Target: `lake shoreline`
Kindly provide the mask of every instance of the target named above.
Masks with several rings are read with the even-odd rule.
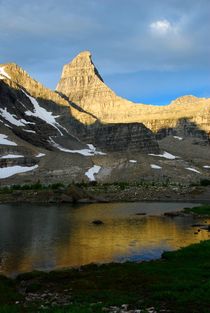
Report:
[[[76,186],[64,187],[56,189],[46,188],[25,190],[20,188],[11,189],[0,191],[0,204],[15,203],[24,203],[47,204],[78,203],[123,202],[189,202],[200,203],[198,202],[206,203],[210,202],[210,186],[166,186],[138,186],[109,184],[111,185],[98,185],[94,186],[90,185],[82,186]]]
[[[173,252],[164,252],[161,259],[147,262],[136,263],[132,262],[120,263],[113,263],[98,265],[92,264],[78,268],[74,268],[49,272],[33,272],[22,274],[13,279],[0,276],[0,287],[2,291],[0,298],[0,312],[42,312],[40,311],[61,313],[68,312],[78,313],[123,312],[137,312],[134,310],[142,310],[142,312],[173,312],[185,313],[186,309],[198,313],[208,313],[210,302],[208,295],[209,282],[207,268],[210,264],[210,239],[200,243],[191,245]]]

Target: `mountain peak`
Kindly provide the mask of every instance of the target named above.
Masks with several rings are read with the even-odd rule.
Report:
[[[78,57],[91,58],[91,52],[89,50],[86,50],[82,51],[79,53],[77,55],[74,59],[76,59]]]
[[[85,95],[95,93],[95,90],[100,91],[108,88],[104,83],[102,78],[92,60],[90,51],[82,51],[68,64],[64,65],[62,73],[61,78],[56,88],[59,93],[64,95],[74,102],[75,101],[80,101]]]
[[[89,51],[83,51],[76,55],[76,56],[71,62],[65,65],[64,65],[61,78],[64,79],[69,77],[72,73],[76,74],[76,76],[83,76],[88,75],[89,77],[92,76],[94,77],[96,75],[103,83],[103,80],[95,66],[92,60],[91,52]]]
[[[89,67],[94,66],[93,62],[92,61],[92,57],[90,51],[83,51],[81,52],[74,57],[72,61],[69,61],[71,62],[63,66],[67,68],[70,66],[72,67],[74,64],[74,66],[85,67]]]

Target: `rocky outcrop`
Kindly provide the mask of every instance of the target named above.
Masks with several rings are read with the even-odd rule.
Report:
[[[92,61],[90,51],[84,51],[79,54],[76,58],[74,58],[70,65],[68,64],[64,66],[62,73],[61,79],[56,88],[57,91],[62,95],[62,94],[66,96],[70,99],[77,104],[81,102],[83,99],[88,97],[90,101],[96,97],[100,95],[102,99],[105,98],[110,98],[114,97],[114,93],[104,84],[102,79]],[[85,105],[83,108],[86,109]]]
[[[80,136],[84,141],[92,143],[104,151],[108,151],[112,152],[121,151],[121,152],[132,151],[144,153],[158,153],[160,149],[153,133],[142,124],[140,123],[128,123],[126,124],[120,123],[116,124],[96,125],[87,126],[81,133],[80,131]]]

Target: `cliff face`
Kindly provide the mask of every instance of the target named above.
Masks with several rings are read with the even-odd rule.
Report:
[[[80,137],[83,141],[87,142],[91,142],[98,147],[100,147],[103,151],[116,152],[129,152],[152,153],[158,153],[160,150],[158,143],[153,133],[141,123],[120,123],[116,124],[98,124],[90,126],[83,128],[80,132]]]
[[[174,129],[175,134],[177,125],[179,130],[186,132],[189,123],[195,123],[198,128],[208,133],[210,132],[210,99],[201,98],[197,98],[193,96],[185,96],[172,101],[169,105],[160,107],[156,106],[140,104],[135,104],[116,95],[110,88],[105,85],[92,61],[90,53],[86,51],[81,53],[70,63],[64,66],[60,82],[58,84],[56,90],[60,93],[66,96],[70,100],[77,103],[81,108],[97,117],[103,123],[126,123],[137,122],[142,123],[151,130],[155,132],[165,131],[169,129]],[[182,120],[183,129],[180,128],[180,120]],[[184,126],[183,120],[185,119],[187,122]]]

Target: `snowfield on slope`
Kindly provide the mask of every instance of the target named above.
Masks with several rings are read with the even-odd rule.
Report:
[[[129,163],[137,163],[137,160],[131,160],[133,159],[129,160]]]
[[[47,154],[41,153],[38,154],[34,157],[39,158],[45,156]]]
[[[165,151],[164,152],[163,154],[150,154],[148,155],[152,156],[160,157],[173,160],[180,157],[176,156],[175,156]]]
[[[8,154],[0,157],[2,158],[0,159],[5,159],[10,158],[8,159],[17,158],[21,158],[25,156],[23,155],[18,155]]]
[[[33,104],[34,108],[33,112],[32,112],[29,110],[24,113],[29,116],[33,116],[41,119],[50,125],[57,129],[61,136],[63,136],[63,134],[59,128],[61,128],[67,132],[68,134],[68,131],[56,121],[56,118],[60,117],[58,116],[60,115],[54,116],[53,116],[52,112],[47,111],[45,108],[41,107],[36,99],[28,94],[23,90],[21,89],[23,93],[27,96],[32,104]]]
[[[21,119],[19,120],[15,114],[10,114],[12,113],[8,112],[6,106],[4,109],[0,108],[0,115],[6,120],[10,123],[16,126],[20,127],[24,127],[28,124],[34,124],[36,123],[26,121],[25,119]],[[11,128],[10,126],[6,124],[2,121],[4,124],[6,126]]]
[[[76,153],[80,154],[84,156],[103,155],[105,155],[107,154],[99,151],[96,151],[96,149],[92,144],[88,144],[89,149],[72,150],[70,149],[65,148],[58,144],[50,137],[49,143],[51,143],[53,147],[54,147],[60,150],[61,151],[69,153]]]
[[[188,167],[187,169],[186,167],[187,170],[200,174],[200,171],[196,170],[196,169]]]
[[[7,111],[7,108],[2,109],[1,107],[0,109],[0,115],[6,120],[12,124],[16,126],[20,126],[24,127],[26,125],[22,122],[24,121],[26,120],[18,120],[15,114],[11,114],[11,113]]]
[[[94,175],[99,173],[99,172],[101,168],[101,166],[95,165],[94,166],[90,168],[86,173],[85,171],[85,175],[89,178],[89,181],[95,181],[96,179]]]
[[[23,173],[34,170],[39,167],[37,166],[39,165],[30,166],[30,167],[15,165],[15,166],[0,168],[0,179],[4,179],[5,178],[10,177],[16,174]]]
[[[183,141],[183,138],[178,136],[173,136],[173,138],[174,138],[181,141],[182,139]]]
[[[5,145],[16,146],[18,145],[14,142],[7,139],[9,137],[3,134],[0,134],[0,145]]]
[[[163,168],[155,164],[150,164],[150,167],[153,169],[158,169],[159,170]]]

